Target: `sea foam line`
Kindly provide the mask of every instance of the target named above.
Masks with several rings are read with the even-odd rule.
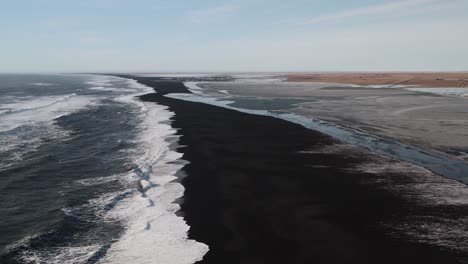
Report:
[[[167,139],[173,137],[176,132],[167,122],[175,115],[165,107],[154,103],[147,103],[140,101],[136,97],[147,93],[154,92],[152,88],[143,85],[133,80],[128,80],[128,87],[142,91],[142,93],[119,97],[115,100],[132,104],[140,109],[142,118],[141,129],[138,142],[140,146],[135,162],[136,168],[131,174],[132,179],[138,181],[138,190],[118,203],[108,212],[107,217],[121,219],[126,225],[126,230],[122,237],[109,248],[106,255],[100,262],[105,263],[152,263],[185,264],[194,263],[202,259],[209,249],[207,245],[188,238],[189,227],[182,217],[175,215],[181,207],[174,201],[183,196],[185,190],[182,184],[178,183],[176,174],[184,165],[180,163],[174,164],[173,162],[181,158],[182,154],[170,148],[170,144]]]
[[[114,180],[125,181],[127,188],[122,191],[111,193],[106,193],[82,206],[63,209],[65,214],[86,219],[88,213],[92,213],[106,221],[123,223],[126,227],[123,235],[116,241],[111,244],[93,243],[93,241],[85,245],[73,247],[58,247],[51,250],[27,250],[21,253],[21,261],[43,263],[82,263],[90,261],[101,263],[138,263],[185,264],[194,263],[202,259],[209,249],[207,245],[188,238],[189,227],[182,217],[177,216],[176,212],[180,210],[180,206],[175,201],[183,196],[185,189],[177,180],[176,174],[185,164],[180,160],[182,154],[170,148],[170,141],[177,139],[176,130],[172,128],[169,122],[174,115],[167,107],[153,103],[147,103],[140,101],[137,97],[141,95],[154,92],[152,88],[142,85],[135,81],[111,76],[97,76],[89,85],[99,85],[113,90],[116,83],[120,85],[125,82],[126,89],[115,89],[115,92],[123,92],[134,91],[112,98],[119,102],[128,104],[131,110],[137,110],[138,117],[141,121],[136,150],[131,153],[135,167],[133,171],[124,174],[79,181],[83,185],[104,184],[110,184]],[[92,216],[89,221],[95,221]]]
[[[97,84],[114,91],[115,84],[126,86],[126,89],[115,89],[115,93],[133,91],[133,93],[114,96],[115,101],[128,104],[131,111],[137,110],[137,116],[141,121],[137,142],[138,147],[130,154],[134,158],[133,162],[135,166],[134,170],[124,174],[78,181],[82,185],[108,184],[117,179],[128,187],[124,190],[112,193],[106,193],[99,197],[88,201],[85,205],[63,209],[65,214],[86,219],[88,213],[94,214],[106,222],[117,222],[125,224],[125,230],[122,236],[111,244],[93,243],[75,247],[58,247],[48,251],[26,250],[21,255],[21,261],[43,263],[63,263],[67,264],[88,262],[107,263],[136,263],[187,264],[194,263],[202,259],[209,249],[207,245],[188,238],[189,227],[182,217],[177,216],[176,212],[180,210],[180,206],[175,201],[183,196],[185,189],[177,180],[176,173],[186,164],[180,160],[182,154],[170,148],[171,142],[177,139],[176,130],[172,128],[169,122],[174,115],[167,107],[153,103],[146,103],[141,101],[136,97],[149,93],[153,94],[154,90],[135,81],[111,76],[97,76],[94,80],[87,83],[92,86]],[[92,216],[89,221],[95,221]]]

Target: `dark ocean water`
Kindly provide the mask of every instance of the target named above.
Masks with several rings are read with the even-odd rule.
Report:
[[[122,238],[132,224],[132,213],[142,213],[127,211],[120,203],[138,207],[129,202],[141,195],[142,177],[147,183],[152,168],[169,149],[162,139],[170,129],[169,125],[158,125],[158,121],[169,120],[169,114],[163,109],[149,109],[135,97],[153,91],[132,81],[115,77],[78,75],[0,75],[0,263],[95,263],[103,260],[111,246]],[[148,120],[150,113],[159,118],[152,127]],[[117,207],[124,213],[108,213]],[[148,135],[156,138],[148,143]]]

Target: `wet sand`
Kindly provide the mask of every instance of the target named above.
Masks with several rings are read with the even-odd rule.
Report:
[[[397,85],[413,85],[429,87],[468,87],[468,72],[416,72],[400,73],[396,72],[368,73],[340,73],[315,73],[289,74],[283,75],[291,82],[322,82],[337,83],[361,85],[383,85],[391,87]]]
[[[325,135],[279,119],[246,114],[213,106],[167,98],[162,95],[172,92],[184,93],[188,92],[180,81],[169,81],[151,77],[133,77],[140,82],[153,87],[159,93],[142,96],[143,100],[156,102],[167,106],[176,113],[172,125],[179,129],[181,150],[184,159],[190,162],[184,169],[187,175],[182,182],[186,189],[181,211],[191,228],[189,237],[211,246],[202,263],[424,263],[460,263],[467,253],[454,247],[438,245],[436,241],[448,242],[435,236],[431,244],[431,227],[436,226],[443,230],[446,218],[462,223],[466,220],[466,204],[444,205],[428,202],[427,193],[415,190],[415,184],[424,184],[442,189],[463,190],[463,186],[414,167],[370,153],[362,149],[342,144]],[[430,230],[417,230],[423,224],[415,219],[421,219]],[[456,234],[447,240],[466,239]],[[411,233],[424,233],[425,239]]]

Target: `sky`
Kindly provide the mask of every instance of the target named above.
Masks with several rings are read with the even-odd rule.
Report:
[[[228,1],[196,0],[0,0],[0,72],[202,72],[323,71],[468,71],[468,0],[234,0]]]

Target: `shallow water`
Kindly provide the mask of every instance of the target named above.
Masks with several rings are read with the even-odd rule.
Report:
[[[237,98],[229,105],[238,108],[242,108],[256,110],[283,110],[295,108],[295,104],[306,102],[310,102],[312,100],[290,99],[275,98],[271,99],[251,98],[246,99],[246,98],[239,99]]]
[[[238,99],[234,97],[230,97],[225,100],[190,94],[169,94],[168,97],[195,102],[200,102],[227,108],[247,113],[277,117],[329,135],[341,141],[366,148],[378,153],[394,158],[409,162],[427,169],[442,176],[468,184],[468,163],[465,161],[449,157],[444,153],[435,150],[427,149],[421,149],[411,146],[403,144],[397,141],[388,139],[335,124],[317,119],[309,118],[296,114],[278,110],[285,110],[281,107],[275,107],[264,109],[259,109],[263,104],[264,99],[258,99],[258,103],[252,103],[247,104],[237,103]],[[240,99],[243,103],[244,99]],[[256,99],[248,99],[253,101]]]

